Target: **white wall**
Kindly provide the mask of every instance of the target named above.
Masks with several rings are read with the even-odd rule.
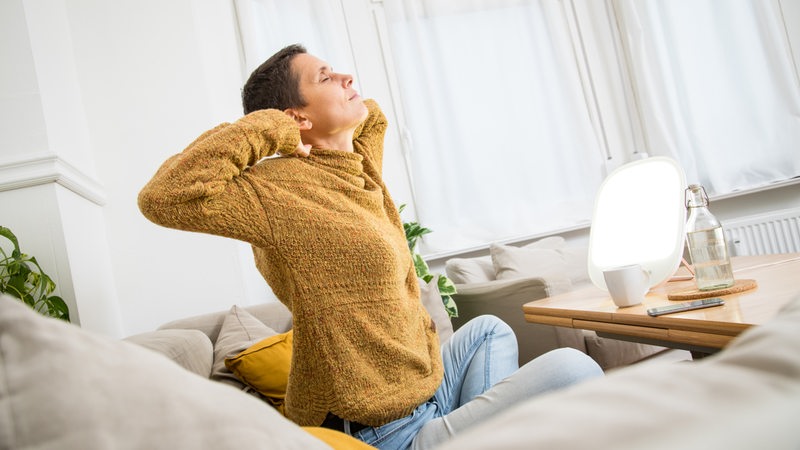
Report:
[[[4,142],[0,167],[0,207],[3,223],[17,234],[23,252],[36,256],[39,263],[58,285],[58,292],[68,304],[73,321],[92,329],[114,335],[120,335],[121,325],[105,237],[105,224],[100,206],[105,199],[95,179],[95,167],[89,143],[89,134],[72,53],[72,44],[64,1],[57,0],[25,2],[14,0],[2,3],[3,41],[0,50],[4,66],[8,68],[0,80],[0,102],[4,127]]]
[[[239,91],[242,81],[232,4],[210,0],[157,1],[127,0],[113,1],[15,0],[1,3],[0,26],[3,31],[2,60],[19,70],[0,77],[0,103],[8,137],[2,148],[2,221],[19,235],[27,252],[37,256],[62,290],[70,290],[73,317],[83,326],[114,335],[125,335],[151,329],[167,320],[269,299],[271,294],[262,281],[253,278],[252,257],[241,244],[225,239],[164,229],[145,220],[136,208],[136,194],[167,156],[178,152],[198,134],[220,122],[234,120],[240,115]],[[6,182],[12,177],[23,178],[18,162],[39,154],[57,154],[56,160],[77,167],[77,175],[97,184],[102,205],[96,220],[87,199],[77,201],[61,187],[66,182],[56,167],[49,181],[41,177],[20,190]],[[93,312],[117,308],[121,321],[113,324],[113,314],[102,319],[84,311],[79,301],[92,294],[92,286],[112,285],[105,292],[106,304],[91,303]],[[33,201],[42,208],[11,207]]]
[[[239,90],[243,82],[232,1],[208,0],[3,0],[0,4],[0,55],[4,67],[15,68],[0,72],[0,127],[4,137],[0,152],[0,223],[11,227],[67,293],[83,326],[114,335],[127,335],[152,329],[168,320],[272,299],[271,293],[254,270],[248,247],[227,239],[166,229],[148,222],[137,210],[136,195],[163,160],[180,150],[203,130],[240,116]],[[355,36],[352,41],[364,94],[381,98],[390,120],[394,121],[391,86],[377,75],[385,63],[377,42]],[[744,211],[779,209],[800,199],[797,186],[720,201],[723,216],[735,215],[742,204]],[[397,202],[411,202],[400,145],[399,129],[389,128],[385,176]],[[370,0],[349,0],[343,3],[368,36],[377,26],[369,11]],[[34,164],[45,177],[20,169],[19,162],[43,155],[55,155],[54,159]],[[586,236],[579,231],[567,235],[580,243]]]
[[[76,4],[69,12],[75,46],[75,58],[80,79],[99,177],[106,189],[108,200],[105,212],[118,296],[126,334],[151,329],[170,319],[227,308],[234,304],[248,304],[258,300],[246,297],[245,272],[253,264],[240,256],[240,244],[228,239],[166,229],[150,223],[138,211],[135,196],[165,159],[179,151],[199,134],[220,122],[234,120],[240,116],[239,88],[242,84],[232,6],[229,2],[186,0],[165,2],[157,0],[132,0],[120,1],[88,0]]]

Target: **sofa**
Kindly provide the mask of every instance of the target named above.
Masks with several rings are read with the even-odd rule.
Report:
[[[291,319],[278,303],[238,308],[166,324],[158,330],[121,340],[94,334],[62,321],[41,316],[12,297],[0,296],[0,449],[281,449],[368,448],[343,433],[312,427],[302,428],[285,419],[274,406],[250,393],[210,379],[215,349],[210,336],[233,338],[225,323],[247,336],[260,328],[249,320],[260,316],[259,322],[274,331],[285,330]],[[717,354],[692,362],[654,362],[626,367],[570,388],[529,399],[436,447],[441,450],[557,448],[672,449],[678,448],[731,449],[800,449],[800,427],[795,426],[800,415],[800,296],[766,324],[748,330]],[[183,328],[191,322],[199,328]]]
[[[562,347],[572,347],[590,355],[605,371],[621,367],[666,353],[666,349],[662,347],[603,338],[592,331],[527,323],[521,309],[525,303],[583,287],[590,283],[587,267],[587,247],[568,246],[563,237],[555,236],[538,240],[523,246],[516,246],[492,243],[488,255],[469,258],[453,258],[446,261],[445,267],[446,274],[455,284],[458,293],[453,296],[460,314],[453,321],[453,328],[457,329],[472,318],[484,314],[496,315],[509,324],[517,336],[519,343],[519,359],[522,364],[548,351]],[[690,357],[687,352],[670,351],[669,359],[686,359]]]
[[[156,330],[129,336],[119,342],[92,334],[61,321],[45,320],[15,299],[0,294],[0,449],[48,449],[167,448],[171,449],[286,448],[372,448],[344,434],[320,427],[297,427],[282,416],[282,406],[290,364],[292,315],[282,303],[274,302],[244,307],[233,305],[230,309],[176,320],[163,324]],[[422,302],[436,326],[440,342],[446,341],[454,332],[434,279],[429,284],[419,279]]]

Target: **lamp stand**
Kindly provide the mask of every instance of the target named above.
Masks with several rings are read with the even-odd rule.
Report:
[[[695,273],[693,269],[686,259],[682,257],[681,262],[676,272],[669,280],[669,282],[678,281],[685,281],[690,280],[694,278]],[[680,270],[681,266],[685,267],[689,274],[690,275],[676,275],[679,270]]]

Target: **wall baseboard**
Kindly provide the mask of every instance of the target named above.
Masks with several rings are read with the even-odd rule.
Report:
[[[104,189],[100,183],[57,156],[53,154],[46,154],[26,159],[0,162],[0,192],[36,186],[54,182],[68,189],[83,198],[100,206],[105,205],[107,199]]]

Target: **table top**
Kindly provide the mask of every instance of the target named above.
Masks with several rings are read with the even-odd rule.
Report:
[[[694,280],[670,282],[652,288],[641,305],[621,308],[615,305],[607,292],[592,285],[558,295],[527,303],[522,307],[528,322],[593,330],[606,333],[638,338],[639,342],[674,343],[699,346],[705,348],[721,348],[741,332],[754,325],[762,324],[774,316],[782,306],[795,296],[800,295],[800,253],[733,257],[732,262],[735,279],[753,279],[758,283],[755,289],[722,296],[726,305],[650,318],[645,311],[649,308],[678,303],[667,298],[669,292],[686,290],[694,286]]]

